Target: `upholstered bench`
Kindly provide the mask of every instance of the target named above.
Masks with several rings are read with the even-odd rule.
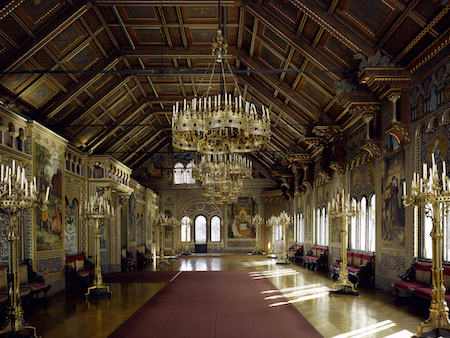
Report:
[[[295,243],[288,249],[287,254],[287,258],[292,261],[294,261],[301,260],[303,256],[303,244]]]
[[[323,246],[313,246],[311,250],[310,249],[304,257],[303,255],[303,266],[307,267],[312,270],[316,271],[319,267],[325,267],[326,269],[328,262],[328,258],[327,254],[328,248]]]
[[[360,252],[352,250],[347,250],[347,269],[349,278],[356,286],[363,281],[366,281],[373,285],[374,283],[375,270],[374,267],[374,262],[375,252]],[[340,271],[340,260],[337,260],[336,263],[330,266],[331,275],[334,280],[338,279]]]
[[[30,296],[36,298],[41,294],[43,295],[43,299],[47,297],[47,294],[51,287],[51,285],[45,283],[44,278],[38,275],[34,272],[32,268],[31,261],[29,260],[24,264],[19,264],[19,281],[22,289],[30,289]]]
[[[65,275],[66,281],[66,289],[83,289],[91,283],[94,273],[95,268],[94,264],[87,259],[84,254],[81,254],[73,256],[67,256],[66,259]]]
[[[136,258],[138,266],[144,266],[149,264],[153,261],[152,257],[152,253],[149,251],[147,249],[145,245],[141,245],[136,247]]]
[[[393,285],[396,291],[396,295],[393,300],[396,300],[400,298],[400,293],[413,295],[431,300],[432,298],[432,289],[431,285],[432,281],[432,264],[428,262],[414,261],[404,275],[399,276],[402,281]],[[446,302],[450,302],[450,266],[443,266],[443,282],[446,289],[445,296]]]
[[[137,268],[137,262],[132,253],[128,251],[126,247],[125,247],[121,249],[121,253],[122,271],[129,271],[136,270]]]

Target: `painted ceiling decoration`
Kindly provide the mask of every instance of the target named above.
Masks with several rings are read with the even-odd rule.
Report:
[[[133,169],[136,174],[145,170],[158,153],[171,151],[171,124],[173,103],[201,96],[208,88],[208,66],[211,61],[211,44],[218,28],[218,1],[196,0],[186,2],[163,0],[136,1],[132,0],[10,0],[0,10],[0,98],[3,105],[43,124],[65,137],[78,148],[96,154],[109,154]],[[272,135],[270,143],[259,151],[245,155],[261,170],[276,175],[276,171],[306,165],[325,152],[330,143],[352,133],[380,112],[380,100],[392,98],[411,78],[424,71],[432,55],[447,46],[450,40],[450,5],[446,1],[408,0],[220,0],[224,10],[224,35],[229,45],[227,57],[246,100],[269,107]],[[371,157],[380,152],[375,138],[365,146]],[[389,130],[405,133],[407,128],[404,124],[391,126]],[[218,92],[220,76],[214,75],[211,85]],[[329,167],[343,168],[339,161]]]

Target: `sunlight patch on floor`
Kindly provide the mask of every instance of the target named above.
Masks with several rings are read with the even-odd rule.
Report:
[[[367,326],[347,333],[342,334],[332,337],[333,338],[361,338],[390,328],[396,325],[396,324],[389,320],[387,320]]]
[[[260,292],[263,294],[266,294],[282,292],[289,292],[307,289],[312,288],[319,287],[322,285],[320,284],[311,284],[307,285],[294,287],[284,288],[279,290],[277,289],[268,290]]]
[[[409,338],[413,336],[415,334],[407,330],[403,330],[396,333],[386,336],[382,337],[385,338]]]

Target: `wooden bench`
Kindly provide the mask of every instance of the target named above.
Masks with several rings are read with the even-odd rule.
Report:
[[[401,298],[400,293],[407,294],[424,298],[430,300],[432,299],[432,285],[431,287],[432,279],[432,262],[415,261],[407,270],[404,275],[397,276],[401,279],[401,281],[393,285],[396,292],[396,295],[393,300],[394,301]],[[443,269],[443,280],[446,290],[444,298],[448,304],[450,301],[450,266],[444,264]]]
[[[93,278],[95,270],[95,265],[86,258],[84,254],[79,254],[74,256],[67,256],[66,259],[65,275],[66,283],[66,289],[70,289],[75,290],[83,289],[92,283]]]
[[[375,252],[364,252],[352,250],[347,250],[347,268],[349,279],[355,286],[355,287],[362,282],[366,282],[374,286],[375,271],[374,264]],[[340,271],[340,260],[337,260],[336,263],[330,266],[331,276],[334,280],[338,279]]]
[[[37,298],[42,294],[43,298],[47,298],[47,293],[50,289],[51,285],[45,283],[44,278],[38,275],[34,272],[32,268],[31,261],[27,260],[26,262],[19,264],[18,270],[19,274],[20,294],[21,299]],[[0,270],[0,305],[8,302],[9,295],[8,284],[8,268],[3,266]]]
[[[295,261],[302,260],[303,254],[303,244],[295,243],[287,250],[287,259],[293,261]]]
[[[126,247],[121,248],[121,266],[122,271],[132,271],[137,269],[137,262],[132,253],[128,251]]]
[[[318,246],[316,245],[311,248],[303,258],[303,262],[302,265],[309,268],[310,269],[316,271],[320,267],[324,267],[326,270],[328,263],[328,257],[327,255],[328,247],[322,246]]]
[[[145,245],[141,245],[136,247],[136,255],[137,265],[140,266],[145,266],[151,264],[152,260],[153,262],[152,254],[146,247]]]

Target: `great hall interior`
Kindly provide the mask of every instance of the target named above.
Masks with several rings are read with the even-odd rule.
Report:
[[[445,336],[449,334],[448,308],[450,280],[450,182],[448,177],[450,122],[450,3],[444,0],[48,0],[0,0],[0,227],[1,233],[0,302],[3,327],[0,336],[89,337],[237,337],[290,337],[376,337]],[[217,282],[220,296],[209,294],[210,286]],[[215,304],[211,309],[194,304]],[[247,298],[254,291],[258,301]]]

